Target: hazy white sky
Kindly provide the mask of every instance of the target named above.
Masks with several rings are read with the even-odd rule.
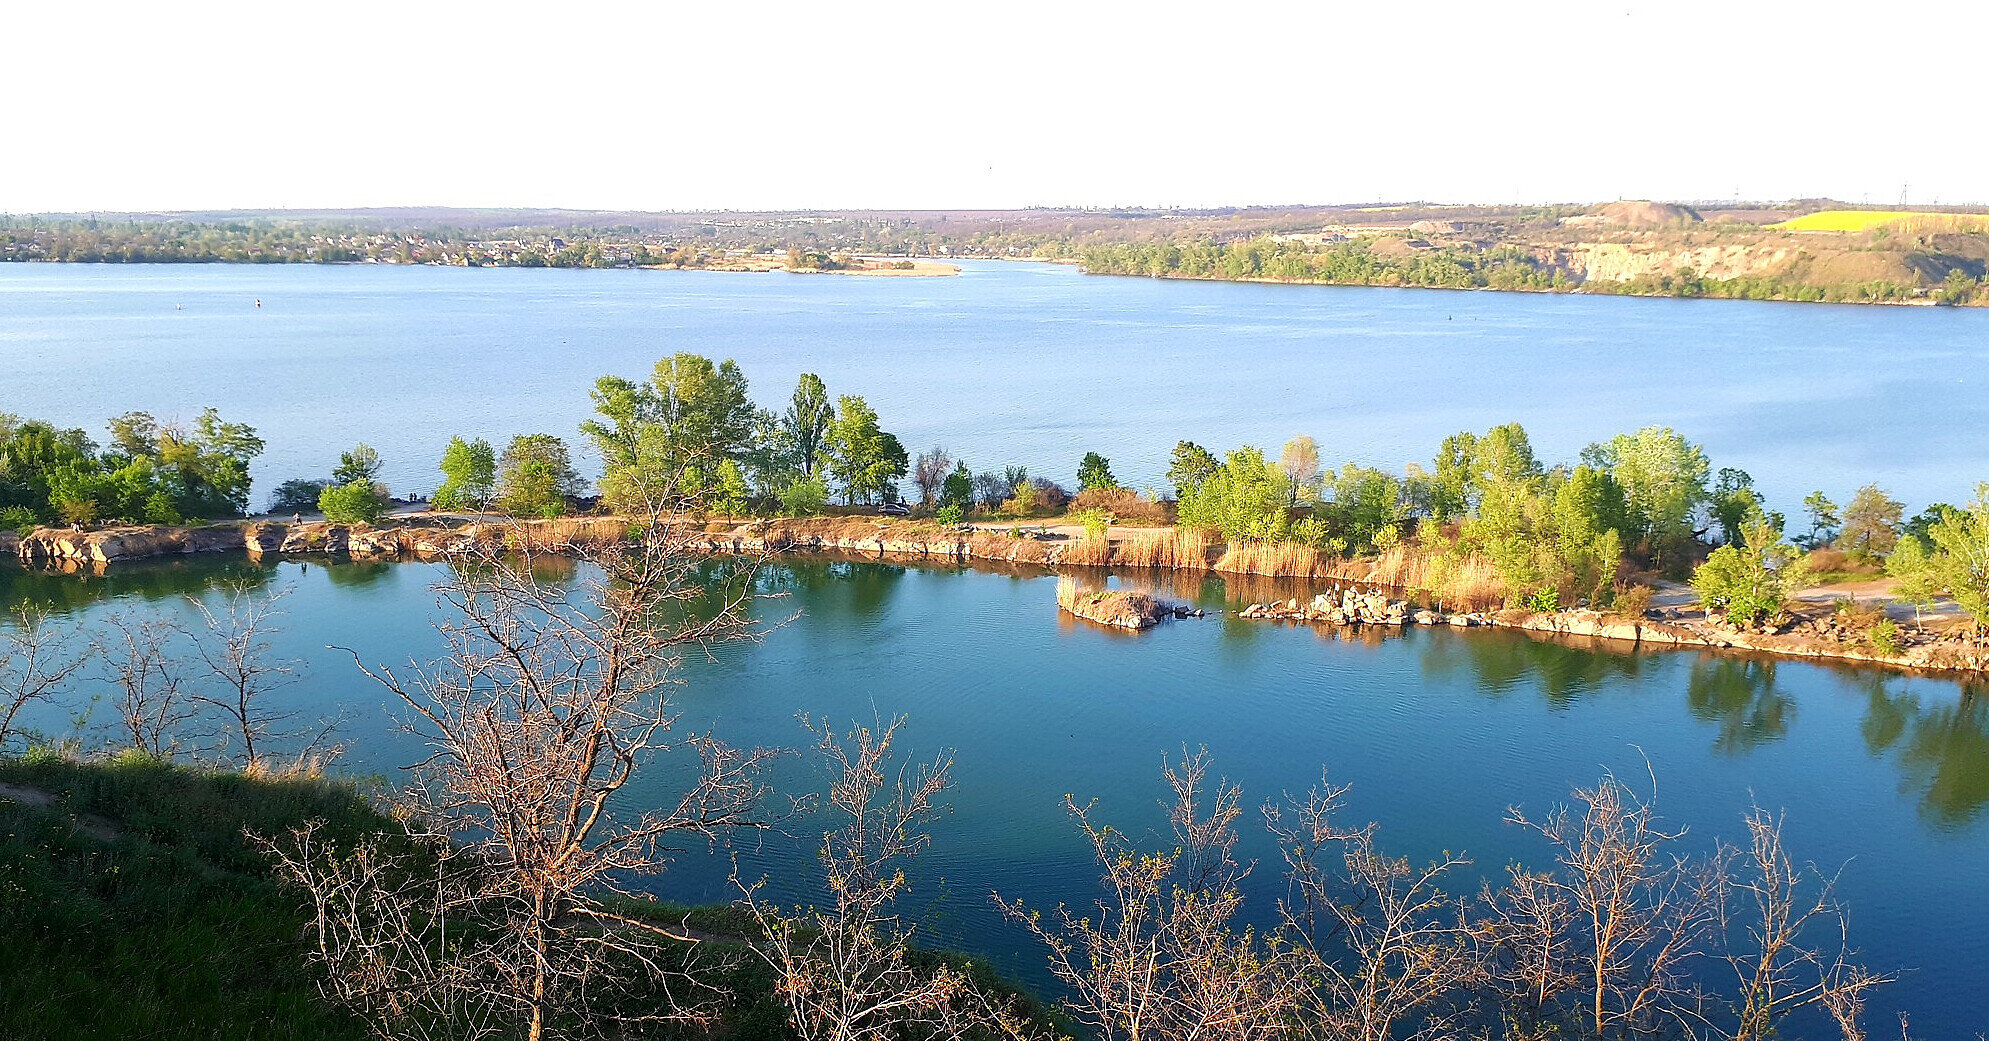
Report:
[[[635,209],[1199,205],[1390,200],[1507,201],[1818,196],[1895,203],[1908,183],[1912,202],[1989,202],[1978,41],[1989,35],[1989,3],[1973,0],[1875,2],[1375,0],[1359,3],[876,2],[565,3],[106,3],[6,0],[0,211],[459,205]]]

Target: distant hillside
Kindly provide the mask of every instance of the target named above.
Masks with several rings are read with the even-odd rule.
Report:
[[[1778,203],[1619,201],[1597,205],[1479,206],[1409,202],[1353,206],[1232,207],[1207,209],[1075,208],[765,212],[631,212],[552,209],[403,208],[56,215],[0,218],[0,260],[114,262],[396,263],[515,266],[772,268],[786,255],[820,256],[831,266],[850,256],[1037,258],[1078,262],[1094,273],[1280,281],[1873,302],[1981,303],[1989,249],[1989,213],[1953,208],[1906,211],[1858,209],[1824,199]]]

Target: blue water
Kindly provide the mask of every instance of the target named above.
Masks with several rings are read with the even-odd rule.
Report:
[[[1547,461],[1571,460],[1585,444],[1649,423],[1670,425],[1705,445],[1716,465],[1749,469],[1774,506],[1796,517],[1802,495],[1819,487],[1839,501],[1873,480],[1910,505],[1965,500],[1989,472],[1989,311],[1235,284],[1088,277],[1067,266],[981,262],[957,278],[913,279],[691,272],[285,266],[0,265],[0,409],[81,426],[101,435],[105,418],[132,408],[189,419],[208,404],[258,427],[271,444],[256,469],[258,503],[277,480],[329,473],[340,450],[361,439],[380,449],[396,491],[432,490],[441,448],[454,433],[501,440],[537,430],[575,438],[593,379],[607,372],[639,377],[674,350],[738,359],[762,405],[783,404],[802,370],[822,374],[832,394],[863,394],[913,453],[940,443],[981,471],[1019,462],[1038,475],[1069,481],[1085,451],[1107,454],[1122,481],[1158,484],[1175,441],[1189,438],[1217,451],[1248,442],[1271,450],[1301,432],[1316,437],[1328,466],[1351,460],[1394,468],[1430,457],[1445,434],[1520,420]]]
[[[1328,778],[1353,785],[1347,821],[1380,820],[1384,848],[1419,860],[1458,849],[1475,859],[1459,888],[1516,860],[1539,864],[1545,850],[1501,821],[1509,805],[1540,813],[1608,770],[1641,787],[1654,775],[1661,814],[1689,828],[1688,848],[1744,838],[1740,818],[1752,802],[1788,813],[1787,840],[1796,856],[1842,874],[1840,894],[1852,910],[1851,939],[1871,966],[1903,975],[1873,1001],[1876,1030],[1909,1009],[1916,1037],[1971,1037],[1989,1012],[1989,716],[1989,690],[1943,679],[1679,651],[1637,653],[1559,645],[1504,632],[1424,630],[1353,637],[1230,618],[1181,621],[1135,637],[1061,619],[1053,605],[1054,578],[813,561],[770,571],[762,621],[797,616],[758,642],[723,646],[710,661],[692,655],[678,699],[683,724],[743,746],[805,747],[800,712],[841,725],[908,716],[907,757],[953,751],[957,785],[910,897],[936,939],[984,952],[1034,984],[1048,984],[1041,953],[992,909],[990,890],[1040,906],[1087,903],[1097,891],[1088,849],[1061,807],[1064,794],[1098,798],[1101,817],[1144,838],[1161,832],[1161,757],[1204,744],[1246,794],[1245,854],[1263,861],[1252,895],[1259,916],[1281,891],[1253,808]],[[108,614],[190,616],[184,593],[215,600],[224,581],[285,595],[277,653],[303,662],[299,679],[275,703],[311,718],[344,714],[345,772],[391,776],[421,754],[393,725],[391,698],[356,672],[345,646],[369,663],[402,664],[438,653],[431,585],[447,576],[447,565],[258,564],[210,559],[124,566],[98,577],[0,570],[0,603],[53,602],[71,624],[99,630]],[[779,897],[801,899],[812,844],[808,822],[743,854],[747,873],[774,872]],[[730,898],[725,856],[689,855],[654,883],[659,894],[687,901]],[[88,702],[83,692],[30,721],[51,734],[71,732]],[[820,788],[823,771],[797,756],[776,771],[786,792]],[[668,791],[670,766],[658,763],[623,805],[652,805]],[[1173,591],[1221,607],[1239,593],[1214,580]],[[98,705],[80,727],[90,741],[102,737],[111,709]]]

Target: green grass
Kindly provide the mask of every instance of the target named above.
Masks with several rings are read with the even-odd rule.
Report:
[[[359,1022],[320,1001],[304,959],[302,910],[296,897],[276,884],[243,829],[273,833],[294,822],[321,816],[342,832],[385,824],[353,790],[310,779],[252,779],[127,758],[86,765],[54,758],[0,763],[0,781],[40,789],[58,798],[45,809],[0,800],[0,1037],[21,1038],[366,1038]],[[116,830],[110,840],[84,833],[71,823],[82,814]]]
[[[83,1039],[361,1039],[369,1036],[359,1021],[321,999],[307,958],[301,897],[279,883],[247,834],[276,835],[307,820],[325,820],[331,837],[344,843],[394,826],[350,785],[316,778],[249,777],[170,764],[131,754],[84,762],[38,753],[25,760],[0,760],[0,782],[52,794],[55,802],[42,808],[0,798],[0,1040]],[[771,970],[743,943],[758,927],[743,909],[629,902],[624,910],[742,941],[665,949],[661,962],[689,968],[692,955],[701,981],[731,993],[714,1030],[659,1026],[627,1035],[729,1041],[793,1041]],[[956,953],[918,951],[913,963],[944,962],[967,972],[993,992],[1013,998],[1039,1026],[1069,1032],[1045,1007],[997,976],[985,963]],[[665,996],[638,986],[620,997],[632,1009]]]

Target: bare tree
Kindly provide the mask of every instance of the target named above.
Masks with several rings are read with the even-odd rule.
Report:
[[[1240,790],[1219,781],[1203,805],[1208,756],[1204,750],[1163,771],[1174,795],[1170,816],[1177,848],[1167,853],[1142,853],[1129,845],[1123,833],[1093,820],[1092,809],[1066,796],[1067,805],[1091,843],[1108,891],[1089,916],[1060,905],[1051,919],[996,896],[1003,909],[1047,945],[1053,972],[1072,992],[1065,1009],[1107,1041],[1251,1041],[1285,1034],[1287,1017],[1298,1008],[1302,982],[1286,950],[1235,924],[1249,870],[1234,858]]]
[[[1556,871],[1535,873],[1514,865],[1506,890],[1491,901],[1492,915],[1484,930],[1494,948],[1493,979],[1506,1014],[1529,1032],[1560,1023],[1582,1036],[1600,1038],[1643,1036],[1674,1029],[1690,1033],[1704,1020],[1706,999],[1690,973],[1696,961],[1711,955],[1718,939],[1726,853],[1696,859],[1673,851],[1685,833],[1662,828],[1651,804],[1607,775],[1595,786],[1574,791],[1580,817],[1561,806],[1539,821],[1514,808],[1508,819],[1545,837],[1554,851]]]
[[[162,759],[168,757],[179,747],[183,728],[196,716],[197,704],[182,689],[181,666],[172,653],[171,644],[183,631],[166,619],[137,620],[115,614],[107,620],[103,666],[114,689],[119,717],[130,746]]]
[[[914,464],[912,476],[914,484],[919,490],[922,505],[931,506],[936,500],[945,481],[953,466],[953,460],[942,447],[936,446],[930,450],[919,455]]]
[[[0,750],[4,750],[13,735],[19,714],[31,704],[49,701],[58,689],[81,669],[89,657],[89,649],[77,646],[74,633],[59,630],[50,624],[46,612],[29,605],[16,607],[11,624],[0,630]]]
[[[1291,894],[1280,906],[1286,941],[1314,983],[1304,994],[1296,1023],[1301,1034],[1337,1041],[1431,1041],[1458,1036],[1468,1011],[1458,1002],[1481,973],[1461,907],[1442,887],[1445,875],[1469,861],[1449,853],[1422,868],[1377,851],[1374,824],[1348,830],[1333,821],[1348,788],[1323,783],[1303,799],[1266,807],[1267,823],[1282,847]]]
[[[705,1019],[717,998],[672,969],[660,945],[694,943],[689,932],[619,909],[634,879],[660,872],[685,841],[710,841],[736,828],[760,826],[766,751],[734,751],[708,733],[678,733],[668,697],[684,651],[750,635],[744,608],[752,596],[751,565],[705,564],[690,549],[695,530],[655,513],[636,545],[602,550],[565,546],[598,564],[596,576],[571,590],[540,580],[529,552],[462,563],[440,591],[451,618],[438,626],[448,644],[446,656],[404,678],[390,669],[360,667],[412,710],[408,725],[429,746],[408,793],[410,828],[440,868],[408,873],[379,839],[356,855],[328,856],[301,832],[285,844],[284,866],[322,908],[311,931],[330,995],[357,1010],[382,1037],[457,1036],[500,1027],[536,1039],[597,1027],[602,1019]],[[653,810],[615,805],[639,768],[660,759],[682,761],[691,778]],[[611,1000],[635,986],[660,988],[663,997],[638,1009]]]
[[[1306,435],[1301,435],[1284,444],[1278,468],[1286,475],[1288,499],[1294,506],[1300,499],[1302,490],[1313,487],[1320,479],[1321,471],[1317,446],[1313,438]]]
[[[1835,877],[1824,877],[1813,868],[1798,869],[1783,846],[1783,820],[1757,807],[1745,818],[1751,845],[1740,857],[1743,867],[1733,885],[1741,907],[1750,948],[1725,955],[1741,986],[1736,1023],[1728,1035],[1737,1041],[1763,1041],[1780,1035],[1780,1026],[1788,1014],[1812,1004],[1821,1004],[1849,1041],[1856,1041],[1865,1034],[1860,1023],[1865,991],[1889,981],[1849,962],[1844,938],[1845,914],[1834,898]],[[1806,935],[1816,927],[1833,927],[1837,934],[1836,952],[1827,954]]]
[[[223,749],[239,738],[243,768],[254,768],[260,761],[261,745],[270,739],[293,736],[288,727],[298,719],[298,712],[276,712],[267,705],[268,696],[295,681],[296,662],[275,657],[271,639],[278,630],[279,605],[286,592],[281,591],[264,595],[238,585],[225,591],[223,605],[217,610],[198,598],[188,597],[203,622],[202,630],[194,634],[193,645],[203,667],[203,681],[198,684],[192,700],[217,710],[223,718]]]
[[[928,822],[944,809],[937,801],[950,786],[950,759],[943,756],[889,778],[885,772],[902,718],[877,731],[860,727],[841,737],[825,725],[815,729],[818,750],[837,771],[827,801],[845,820],[841,827],[826,833],[818,855],[833,899],[832,907],[788,914],[758,897],[765,880],[739,883],[766,939],[755,947],[776,974],[776,992],[787,1008],[790,1023],[804,1041],[892,1041],[905,1036],[946,1041],[972,1035],[1022,1037],[1026,1030],[1014,1012],[976,986],[964,973],[948,966],[920,967],[909,962],[914,929],[891,910],[909,884],[902,865],[916,858],[929,842]]]

